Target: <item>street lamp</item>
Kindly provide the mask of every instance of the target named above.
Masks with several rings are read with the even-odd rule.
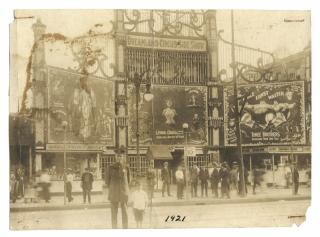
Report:
[[[64,176],[63,174],[64,180],[64,205],[66,205],[66,171],[67,167],[66,152],[66,134],[68,123],[67,121],[63,121],[62,124],[62,126],[64,130]]]
[[[140,88],[142,83],[146,83],[146,91],[144,95],[144,99],[148,102],[150,102],[153,98],[154,97],[152,93],[151,92],[151,82],[150,71],[148,70],[140,74],[137,72],[135,72],[133,78],[128,77],[129,81],[133,82],[133,83],[135,87],[135,93],[136,103],[135,107],[136,117],[136,146],[137,156],[139,163],[139,170],[141,173],[142,169],[142,162],[140,154],[139,139],[140,135],[139,130],[139,112],[140,92]]]

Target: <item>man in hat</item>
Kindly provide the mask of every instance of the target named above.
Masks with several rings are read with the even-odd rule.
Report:
[[[191,191],[191,197],[197,197],[197,192],[198,178],[199,172],[196,162],[194,162],[193,166],[190,171],[190,175]]]
[[[149,199],[153,199],[154,187],[156,183],[156,178],[155,180],[156,176],[155,173],[151,165],[150,166],[147,171],[146,175],[147,187]]]
[[[122,227],[127,230],[128,226],[128,219],[127,206],[129,194],[129,189],[130,175],[129,170],[125,163],[125,157],[120,155],[116,157],[116,162],[108,167],[106,169],[105,182],[109,190],[108,194],[108,198],[111,203],[111,216],[112,228],[117,228],[117,218],[119,204],[121,206],[122,216]]]
[[[168,166],[168,162],[164,162],[164,166],[161,171],[161,179],[163,183],[162,188],[162,197],[164,197],[164,193],[166,189],[167,191],[167,195],[170,196],[171,196],[170,191],[170,172]]]
[[[292,170],[292,175],[293,191],[293,195],[297,195],[298,194],[299,184],[299,172],[297,166],[297,164],[295,163],[293,163]]]
[[[88,167],[86,169],[85,167],[85,172],[82,174],[81,185],[83,192],[83,203],[86,203],[86,198],[88,195],[88,202],[90,205],[91,201],[91,193],[93,181],[93,176]]]
[[[67,169],[66,182],[66,195],[68,199],[68,203],[69,202],[73,201],[72,192],[72,188],[73,176],[72,169],[70,168]]]
[[[213,163],[213,168],[210,178],[211,184],[212,194],[214,194],[217,199],[218,197],[218,188],[220,177],[219,172],[218,165],[215,161],[215,163]]]
[[[230,198],[230,175],[227,163],[225,162],[223,162],[222,167],[220,170],[221,188],[221,197],[222,199],[225,195],[228,198]]]
[[[208,197],[208,184],[209,176],[209,172],[207,168],[202,167],[200,168],[199,177],[201,185],[201,197],[203,197],[205,192],[205,196]]]

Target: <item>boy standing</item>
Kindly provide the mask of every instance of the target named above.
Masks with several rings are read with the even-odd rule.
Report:
[[[142,225],[144,213],[146,208],[147,208],[148,202],[148,197],[145,191],[143,191],[141,183],[137,182],[136,185],[136,190],[132,193],[132,197],[133,209],[135,219],[137,227],[138,228],[142,228]]]

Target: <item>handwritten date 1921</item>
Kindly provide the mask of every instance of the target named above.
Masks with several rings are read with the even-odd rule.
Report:
[[[168,221],[175,222],[179,222],[177,221],[183,222],[185,220],[186,216],[174,215],[170,216],[167,216],[167,219],[166,217],[165,222],[170,222]]]

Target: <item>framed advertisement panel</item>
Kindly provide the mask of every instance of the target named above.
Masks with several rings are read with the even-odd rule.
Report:
[[[296,81],[294,82],[268,83],[262,84],[240,85],[238,88],[239,96],[245,95],[246,99],[240,119],[241,137],[242,145],[246,146],[263,145],[275,145],[302,144],[306,144],[305,119],[304,81]],[[224,138],[225,146],[231,146],[236,145],[237,139],[235,133],[235,106],[232,86],[224,88]]]
[[[151,102],[146,102],[143,98],[143,91],[140,92],[141,98],[139,104],[139,123],[140,127],[139,132],[141,145],[156,144],[184,144],[186,141],[188,144],[201,145],[207,144],[207,105],[207,88],[202,86],[158,86],[153,86],[152,91],[154,98]],[[129,87],[129,145],[135,145],[136,127],[135,96],[134,97],[135,90],[133,87]],[[184,133],[182,125],[187,122],[189,126],[186,134]]]
[[[77,143],[114,145],[115,130],[114,119],[114,105],[113,101],[114,95],[114,83],[97,77],[87,76],[69,71],[49,67],[48,72],[48,106],[49,110],[48,121],[48,143],[62,143],[64,140],[64,132],[63,123],[67,122],[66,125],[66,143]]]

